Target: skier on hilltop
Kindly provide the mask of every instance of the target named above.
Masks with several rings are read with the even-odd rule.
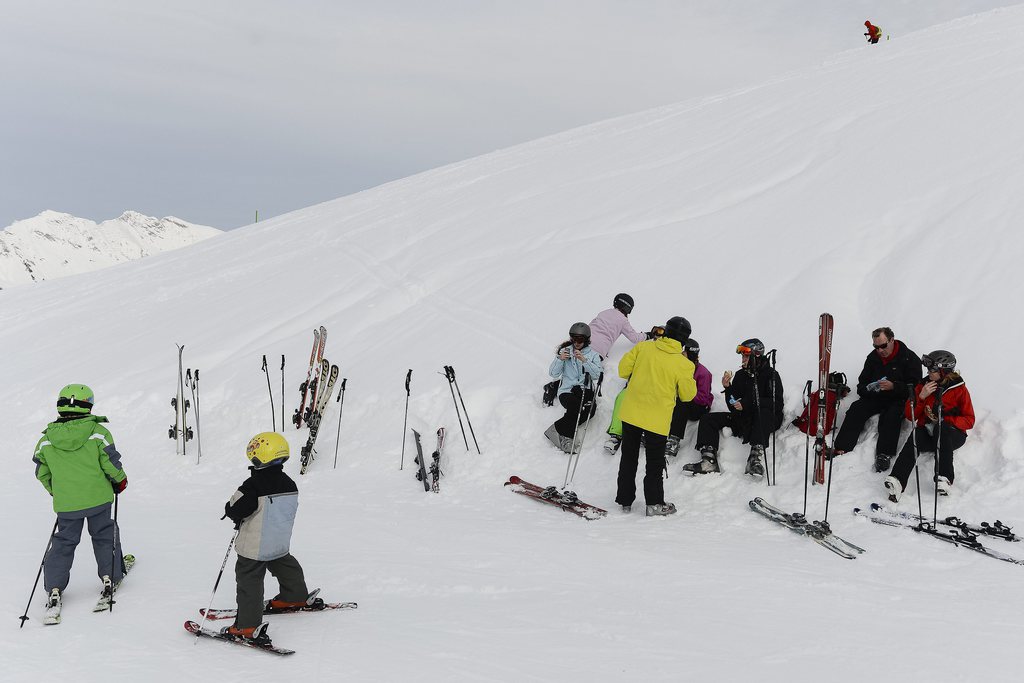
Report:
[[[864,22],[866,30],[865,35],[869,43],[874,44],[878,43],[882,35],[882,31],[879,27],[872,24],[869,19]]]
[[[907,440],[884,484],[892,502],[898,502],[916,462],[915,439],[917,452],[938,452],[938,470],[935,475],[939,495],[948,495],[954,479],[953,453],[966,442],[968,431],[975,425],[975,416],[970,394],[961,376],[956,371],[956,358],[950,351],[936,350],[922,357],[921,361],[929,375],[914,388],[915,401],[908,400],[905,405],[905,417],[915,423],[914,437]],[[941,401],[941,428],[937,424],[939,417],[939,401]]]
[[[103,425],[108,418],[92,414],[95,394],[84,384],[69,384],[60,391],[57,401],[58,419],[48,424],[34,451],[35,475],[53,499],[53,508],[57,515],[56,531],[52,537],[52,545],[44,560],[44,587],[48,595],[45,623],[59,624],[62,595],[68,584],[76,548],[81,538],[83,527],[87,525],[97,565],[97,573],[103,585],[102,597],[110,598],[125,573],[119,538],[111,514],[111,507],[116,495],[125,490],[128,481],[111,433]]]
[[[904,406],[910,391],[922,378],[920,358],[902,341],[895,339],[892,329],[888,327],[879,327],[872,332],[872,342],[874,349],[867,357],[858,379],[857,390],[859,398],[850,405],[835,441],[833,454],[841,455],[854,449],[868,419],[875,415],[879,415],[878,434],[875,449],[875,472],[884,472],[889,470],[892,458],[896,452],[903,419]]]
[[[571,453],[573,449],[573,440],[578,425],[587,420],[596,412],[595,393],[585,380],[588,373],[592,381],[596,381],[601,371],[601,356],[590,346],[591,328],[586,323],[576,322],[569,329],[570,339],[561,343],[555,350],[556,355],[549,368],[550,377],[560,380],[557,389],[557,396],[566,413],[545,431],[544,435],[556,447],[567,453]]]
[[[322,608],[322,600],[307,591],[302,566],[290,553],[290,540],[298,503],[297,485],[284,471],[283,467],[290,455],[289,444],[283,435],[273,432],[264,432],[253,437],[247,446],[246,457],[250,464],[251,476],[240,486],[225,506],[225,516],[233,521],[238,531],[235,543],[237,558],[235,566],[237,609],[235,624],[224,628],[222,632],[241,640],[250,640],[262,645],[272,644],[262,617],[266,608],[289,610],[308,607],[312,609]],[[280,594],[264,604],[264,578],[268,570],[279,582]]]
[[[682,352],[682,345],[689,337],[691,326],[686,319],[678,316],[670,319],[664,327],[664,336],[637,344],[623,357],[618,366],[619,377],[630,380],[621,403],[622,442],[617,484],[616,502],[621,505],[624,512],[629,512],[636,497],[636,476],[641,438],[645,441],[646,469],[643,484],[647,516],[662,516],[677,512],[674,504],[665,502],[662,476],[665,466],[665,446],[676,401],[691,401],[698,391],[693,377],[694,365]]]
[[[666,455],[677,456],[680,441],[684,437],[687,421],[697,421],[709,412],[714,399],[711,389],[712,380],[710,371],[699,362],[700,345],[694,338],[688,338],[683,346],[685,355],[695,365],[694,378],[697,389],[694,399],[687,402],[677,401],[673,413],[670,431],[666,444]]]
[[[766,361],[764,345],[759,339],[751,338],[738,345],[736,352],[742,355],[742,366],[735,376],[730,370],[724,373],[722,383],[729,411],[710,413],[700,418],[695,448],[701,453],[701,461],[684,465],[683,470],[696,475],[720,471],[717,455],[721,428],[730,427],[733,433],[751,446],[745,473],[759,477],[765,474],[763,459],[769,435],[780,427],[783,421],[783,388],[780,376]]]

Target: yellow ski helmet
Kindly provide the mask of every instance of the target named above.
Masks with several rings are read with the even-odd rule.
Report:
[[[283,464],[290,456],[289,444],[284,436],[275,432],[263,432],[253,437],[248,444],[246,451],[246,457],[255,469],[261,469],[275,465]]]

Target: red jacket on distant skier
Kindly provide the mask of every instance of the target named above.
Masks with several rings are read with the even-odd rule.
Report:
[[[867,31],[865,35],[870,43],[878,43],[882,35],[881,29],[877,26],[873,25],[869,20],[864,22]]]

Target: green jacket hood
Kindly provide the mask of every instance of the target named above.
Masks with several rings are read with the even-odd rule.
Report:
[[[63,451],[73,451],[79,449],[94,433],[96,424],[108,422],[107,417],[94,415],[87,415],[69,420],[52,422],[42,431],[53,447]]]

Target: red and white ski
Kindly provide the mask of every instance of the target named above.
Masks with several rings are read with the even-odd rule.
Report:
[[[575,493],[569,491],[559,492],[556,487],[550,486],[546,488],[527,482],[516,476],[511,476],[504,485],[509,486],[512,491],[545,503],[551,504],[589,520],[599,519],[607,515],[607,511],[579,500]]]
[[[825,430],[827,410],[827,396],[833,333],[833,316],[828,313],[822,313],[819,318],[819,345],[817,403],[818,410],[814,449],[814,484],[825,484],[826,443],[825,438]]]

